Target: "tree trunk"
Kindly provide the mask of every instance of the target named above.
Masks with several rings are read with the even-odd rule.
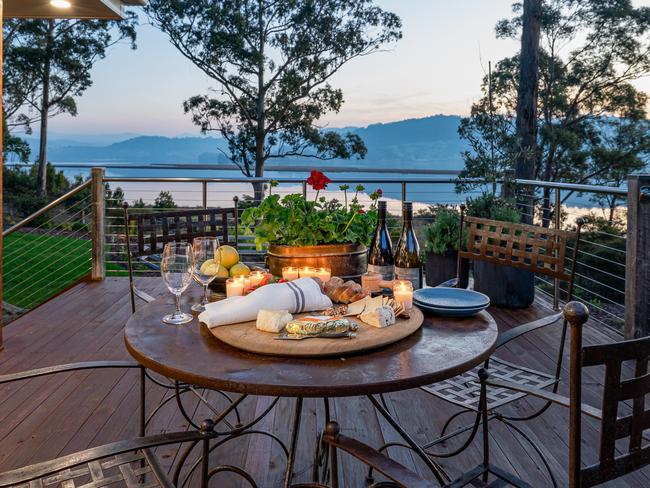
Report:
[[[517,110],[516,129],[516,138],[520,149],[518,158],[515,163],[515,178],[526,179],[533,179],[535,174],[535,168],[537,157],[537,115],[539,60],[540,22],[542,0],[524,0],[522,39],[521,40],[520,69]],[[532,211],[533,199],[529,197],[524,197],[524,204],[528,210],[528,215],[524,215],[524,222],[532,223]]]
[[[258,71],[257,75],[258,81],[258,93],[256,111],[257,120],[256,137],[255,178],[262,178],[264,175],[265,151],[265,137],[266,133],[264,73],[265,65],[264,61],[266,37],[264,27],[263,5],[260,1],[258,5],[259,38],[259,50]],[[254,183],[254,200],[257,205],[264,197],[264,183]]]
[[[47,141],[48,119],[50,100],[50,72],[51,68],[49,52],[51,44],[51,40],[54,30],[55,24],[53,20],[48,20],[48,51],[43,68],[42,95],[40,114],[40,134],[37,185],[37,197],[45,197],[47,194]]]

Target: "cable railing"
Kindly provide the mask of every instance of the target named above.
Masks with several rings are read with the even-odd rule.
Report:
[[[93,205],[91,193],[91,182],[87,181],[70,191],[3,232],[3,300],[20,310],[26,311],[37,306],[63,291],[83,278],[89,275],[92,267],[92,253],[93,245],[91,231],[93,216]]]
[[[105,177],[103,170],[95,168],[91,179],[5,231],[4,272],[5,300],[20,307],[32,308],[87,275],[100,279],[104,276],[126,276],[127,271],[122,202],[154,212],[174,206],[184,208],[233,207],[237,196],[239,213],[253,204],[253,183],[264,186],[265,191],[283,196],[298,193],[311,200],[317,196],[303,178],[238,178],[164,177],[155,176],[149,177]],[[593,320],[621,332],[624,323],[626,280],[626,247],[625,204],[606,213],[617,218],[610,225],[606,218],[597,219],[598,205],[591,202],[599,195],[611,195],[623,200],[625,189],[515,179],[514,184],[523,216],[535,224],[567,229],[574,228],[578,218],[587,218],[578,255],[575,295],[591,308]],[[343,174],[330,175],[333,181],[320,195],[343,202],[356,196],[363,205],[371,204],[370,193],[381,187],[388,209],[388,228],[393,238],[397,240],[401,227],[401,203],[406,200],[414,202],[414,226],[424,250],[424,227],[433,221],[432,206],[445,205],[456,207],[471,197],[480,196],[482,188],[460,194],[456,192],[457,175],[432,170],[429,175],[348,177]],[[560,283],[537,276],[535,280],[538,294],[556,308],[562,305],[565,292]],[[238,247],[248,263],[263,265],[265,253],[255,249],[254,239],[240,227]],[[141,265],[135,274],[152,274],[151,268]],[[477,186],[482,180],[467,180]],[[347,192],[340,189],[341,184],[349,186]]]

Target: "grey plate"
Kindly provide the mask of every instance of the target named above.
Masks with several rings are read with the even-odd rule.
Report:
[[[414,291],[414,301],[420,305],[426,307],[433,307],[437,309],[480,309],[488,307],[490,303],[490,299],[485,295],[476,291],[457,288],[451,288],[425,288]]]
[[[483,310],[488,307],[461,309],[460,308],[456,309],[444,308],[428,307],[418,303],[414,302],[418,307],[426,312],[432,313],[436,315],[450,317],[467,317],[475,315]]]

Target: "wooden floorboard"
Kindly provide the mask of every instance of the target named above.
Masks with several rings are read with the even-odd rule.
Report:
[[[71,373],[0,386],[0,472],[109,442],[135,436],[138,430],[139,375],[137,371],[102,370]],[[98,359],[131,359],[123,346],[123,327],[131,312],[127,279],[111,278],[101,282],[83,282],[10,324],[4,331],[5,350],[0,353],[0,374],[75,361]],[[281,447],[270,437],[250,435],[234,440],[216,449],[212,458],[220,464],[231,464],[243,467],[252,474],[260,486],[272,488],[280,486],[286,459]],[[437,436],[445,420],[458,409],[417,389],[387,395],[389,409],[417,440],[425,442]],[[494,463],[517,474],[537,487],[550,486],[550,481],[537,455],[523,438],[499,422],[492,422],[490,431],[491,455]],[[341,423],[343,432],[376,446],[400,440],[388,423],[377,415],[367,397],[330,400],[331,415]],[[556,474],[560,487],[567,484],[567,410],[554,406],[537,419],[517,424],[543,451]],[[558,324],[512,342],[498,352],[499,358],[552,373],[561,328]],[[308,481],[318,435],[325,421],[324,400],[308,399],[304,401],[295,481]],[[281,398],[275,408],[256,426],[261,430],[271,431],[288,444],[295,401]],[[160,410],[149,427],[148,434],[191,429],[172,400]],[[550,312],[540,300],[532,309],[522,311],[491,309],[502,331]],[[457,475],[481,461],[482,446],[477,440],[459,456],[439,460],[451,475]],[[349,457],[343,455],[338,469],[346,487],[364,486],[367,469]],[[584,462],[595,462],[599,431],[596,422],[586,420],[584,431]],[[584,401],[599,402],[602,370],[585,371]],[[263,412],[274,399],[266,397],[250,397],[240,407],[244,422]],[[425,466],[412,452],[402,448],[390,448],[391,457],[430,478]],[[650,470],[646,469],[606,485],[629,488],[650,486]],[[608,342],[618,337],[611,331],[589,324],[585,332],[585,343]],[[182,401],[195,420],[207,417],[212,413],[191,393],[187,393]],[[147,388],[147,406],[150,411],[172,393],[149,382]],[[160,448],[156,451],[164,468],[171,470],[181,453],[177,446]],[[541,402],[524,398],[503,411],[520,416],[534,411]],[[140,288],[155,296],[165,292],[159,279],[146,279],[139,284]],[[215,478],[214,487],[247,486],[241,479],[225,474]],[[227,400],[214,392],[204,392],[213,403],[223,407]],[[437,451],[448,451],[459,445],[460,438],[436,447]],[[463,426],[474,417],[470,413],[459,418],[453,425]],[[564,351],[563,378],[568,375],[568,353]],[[563,381],[559,390],[566,394],[568,385]],[[227,420],[237,422],[233,413]]]

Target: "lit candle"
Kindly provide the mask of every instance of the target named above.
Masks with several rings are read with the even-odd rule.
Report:
[[[320,268],[316,270],[315,276],[320,279],[323,283],[325,283],[329,281],[331,277],[331,269],[329,268]]]
[[[299,272],[298,268],[292,267],[284,267],[282,270],[282,276],[284,280],[288,281],[292,281],[299,278]]]
[[[226,280],[226,294],[227,298],[238,296],[242,296],[244,293],[244,282],[240,277],[235,278]]]
[[[312,277],[316,276],[316,270],[315,268],[306,266],[307,267],[300,268],[299,273],[299,277],[301,278]]]
[[[263,279],[264,279],[265,275],[263,272],[258,270],[259,271],[254,271],[250,276],[250,285],[251,287],[255,287],[259,286]]]
[[[395,300],[403,305],[406,310],[410,310],[413,305],[413,287],[411,281],[399,281],[395,283],[393,290],[393,295]]]
[[[251,280],[249,276],[242,275],[238,275],[233,278],[238,282],[242,284],[244,292],[248,291],[251,287]]]

